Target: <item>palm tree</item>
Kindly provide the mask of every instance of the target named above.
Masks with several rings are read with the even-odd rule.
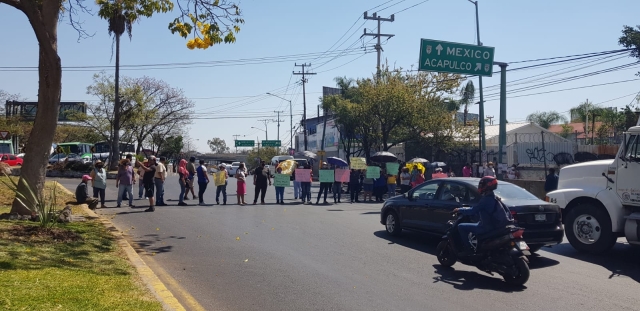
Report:
[[[460,106],[464,106],[463,124],[465,125],[467,124],[468,106],[473,103],[473,102],[475,98],[475,89],[474,85],[472,81],[468,81],[468,82],[463,89],[461,89],[460,93],[461,99],[459,100],[460,104]]]
[[[527,121],[533,122],[546,129],[547,129],[553,124],[562,122],[566,122],[566,117],[555,111],[545,112],[540,112],[538,111],[527,116]]]

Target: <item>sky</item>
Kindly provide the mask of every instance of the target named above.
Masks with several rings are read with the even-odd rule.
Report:
[[[288,145],[290,134],[289,102],[265,94],[270,92],[292,101],[294,127],[300,121],[303,110],[303,98],[298,76],[291,73],[301,69],[294,64],[311,63],[310,71],[318,73],[309,77],[306,85],[307,117],[315,117],[323,86],[335,87],[334,77],[369,78],[376,70],[376,58],[370,38],[359,39],[364,28],[372,32],[377,26],[376,22],[363,20],[364,10],[387,18],[395,12],[395,21],[382,23],[382,33],[396,35],[383,43],[383,60],[392,66],[408,69],[417,65],[421,38],[476,44],[475,6],[466,0],[381,0],[270,1],[244,0],[239,2],[245,21],[235,43],[215,46],[205,50],[186,49],[186,40],[169,32],[167,25],[178,13],[159,14],[134,25],[132,40],[124,39],[121,45],[121,65],[132,65],[205,62],[219,62],[200,65],[123,69],[121,75],[133,77],[149,76],[166,81],[173,87],[182,89],[195,103],[195,119],[187,131],[195,150],[209,152],[207,140],[220,136],[232,147],[235,134],[240,139],[265,139],[265,123],[257,120],[277,120],[276,111],[281,111],[280,136],[283,146]],[[618,43],[623,25],[639,25],[640,0],[601,1],[591,0],[536,1],[478,0],[481,40],[485,46],[495,47],[495,61],[510,63],[509,69],[547,62],[520,62],[530,60],[622,49]],[[636,59],[622,55],[599,60],[595,58],[532,69],[507,71],[507,118],[509,122],[524,121],[531,112],[553,110],[564,113],[587,99],[606,107],[623,107],[631,102],[640,90],[639,66],[632,66],[563,83],[551,83],[528,90],[519,88],[633,63]],[[107,66],[104,70],[113,74],[112,41],[107,32],[107,23],[94,15],[83,14],[77,17],[84,22],[83,27],[92,37],[78,40],[77,32],[64,19],[59,28],[59,52],[63,65],[62,100],[91,102],[97,99],[85,93],[94,73],[102,69],[64,70],[66,66]],[[35,101],[37,97],[37,72],[33,69],[18,71],[2,67],[37,67],[38,44],[25,16],[11,7],[0,4],[0,89]],[[499,119],[498,74],[483,79],[486,115]],[[278,127],[276,122],[267,122],[268,139],[277,139]],[[470,108],[470,112],[478,113],[478,105]]]

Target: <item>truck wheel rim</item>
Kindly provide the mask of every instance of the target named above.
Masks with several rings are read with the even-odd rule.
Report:
[[[575,237],[582,243],[587,244],[592,244],[596,243],[599,239],[601,234],[601,227],[599,223],[596,218],[592,216],[587,214],[583,214],[576,218],[573,225]]]
[[[386,228],[389,233],[394,232],[395,228],[395,219],[393,215],[392,214],[388,214],[390,215],[387,215],[386,224]]]

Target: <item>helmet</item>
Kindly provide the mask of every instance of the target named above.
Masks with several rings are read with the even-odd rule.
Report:
[[[497,179],[495,177],[491,176],[486,176],[482,178],[481,179],[478,185],[478,190],[480,194],[484,194],[487,192],[497,189],[498,183]]]

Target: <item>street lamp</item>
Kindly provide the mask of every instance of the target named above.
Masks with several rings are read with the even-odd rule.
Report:
[[[485,133],[484,110],[483,89],[482,76],[478,76],[479,80],[479,95],[480,99],[479,104],[479,126],[480,130],[479,133],[480,137],[479,145],[481,150],[486,150]],[[478,46],[482,46],[480,39],[479,19],[478,8],[478,1],[467,0],[475,5],[476,21],[477,43]]]
[[[290,108],[290,148],[294,149],[293,148],[293,125],[292,105],[292,101],[271,93],[268,92],[265,94],[270,95],[276,97],[289,102]]]
[[[265,140],[268,140],[268,134],[267,130],[263,130],[259,128],[255,127],[250,127],[253,129],[259,130],[265,132]]]

